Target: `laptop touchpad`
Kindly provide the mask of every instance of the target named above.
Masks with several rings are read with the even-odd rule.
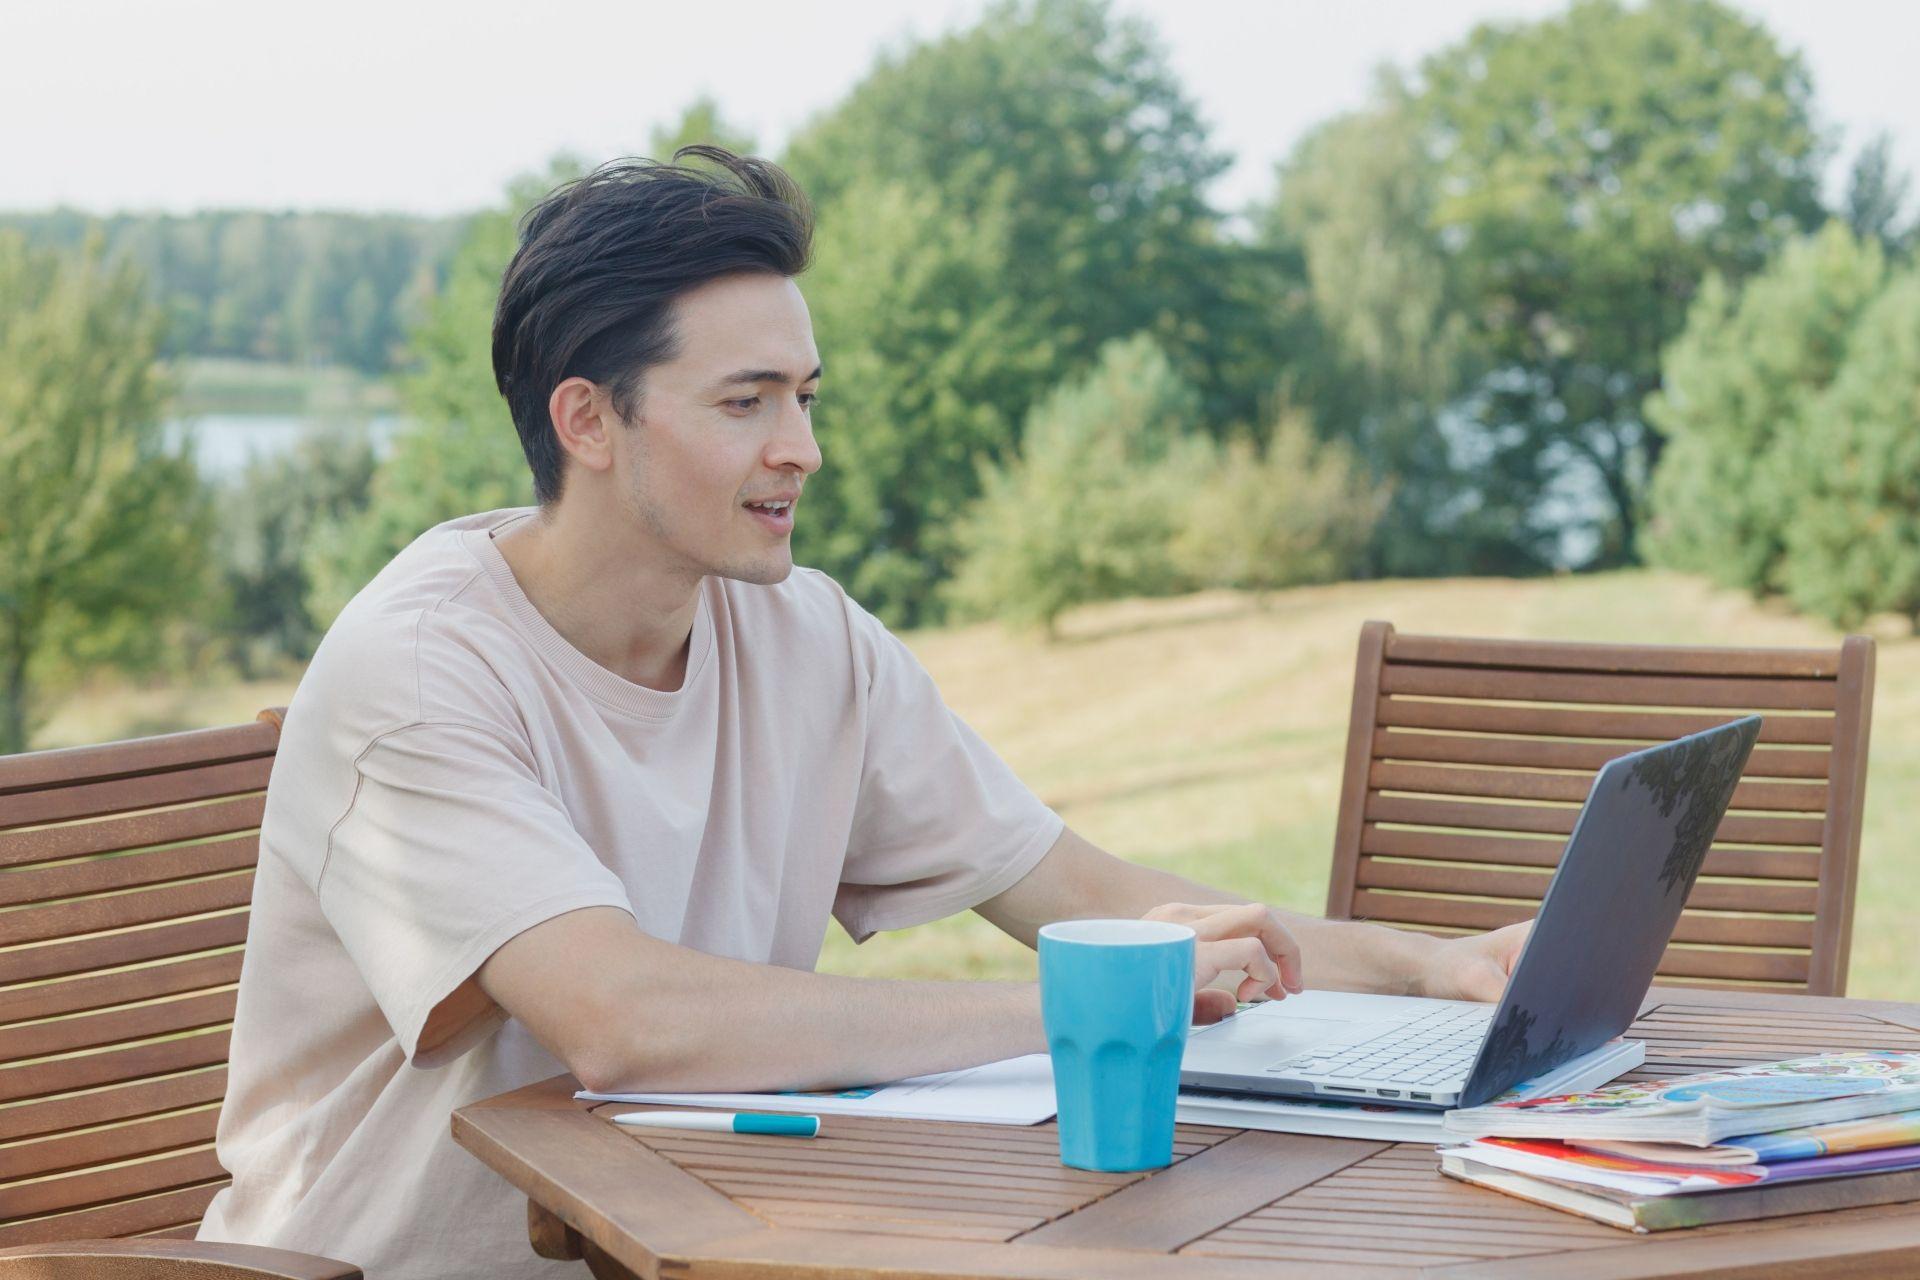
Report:
[[[1332,1020],[1303,1017],[1267,1017],[1243,1015],[1232,1019],[1212,1030],[1205,1038],[1213,1047],[1256,1048],[1278,1060],[1322,1048],[1354,1044],[1375,1037],[1397,1024],[1393,1022]]]

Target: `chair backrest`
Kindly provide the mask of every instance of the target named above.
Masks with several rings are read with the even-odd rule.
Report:
[[[211,1147],[226,1083],[226,1061],[267,781],[279,738],[282,709],[274,709],[250,724],[0,758],[0,1247],[132,1235],[190,1236],[212,1195],[228,1180]]]
[[[1760,737],[1660,966],[1660,979],[1839,995],[1845,988],[1863,803],[1874,664],[1873,641],[1852,635],[1836,651],[1584,644],[1399,635],[1388,622],[1362,626],[1327,911],[1330,917],[1366,919],[1441,933],[1482,930],[1532,916],[1598,767],[1621,754],[1758,711],[1764,716]]]

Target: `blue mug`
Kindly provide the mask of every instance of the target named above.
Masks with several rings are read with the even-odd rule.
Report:
[[[1141,920],[1079,920],[1048,924],[1039,931],[1038,951],[1042,1012],[1054,1074],[1061,1162],[1074,1168],[1118,1172],[1165,1167],[1171,1163],[1179,1071],[1192,1011],[1195,932],[1185,925]]]

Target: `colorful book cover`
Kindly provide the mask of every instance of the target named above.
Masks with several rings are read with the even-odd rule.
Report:
[[[1448,1113],[1447,1131],[1463,1136],[1546,1136],[1568,1138],[1627,1138],[1706,1145],[1736,1134],[1763,1132],[1826,1121],[1836,1122],[1908,1110],[1920,1102],[1920,1052],[1848,1051],[1668,1079],[1617,1084],[1590,1091],[1545,1098],[1503,1102]],[[1782,1117],[1777,1125],[1768,1123],[1769,1111]]]
[[[1692,1194],[1781,1182],[1920,1168],[1920,1144],[1737,1167],[1679,1164],[1641,1160],[1579,1148],[1561,1142],[1494,1138],[1478,1140],[1451,1153],[1513,1170],[1570,1183],[1603,1186],[1642,1195]]]
[[[1910,1110],[1861,1120],[1806,1126],[1774,1132],[1732,1137],[1709,1148],[1691,1148],[1680,1144],[1591,1140],[1573,1144],[1592,1151],[1657,1162],[1684,1163],[1709,1163],[1731,1166],[1777,1163],[1854,1152],[1920,1144],[1920,1110]]]

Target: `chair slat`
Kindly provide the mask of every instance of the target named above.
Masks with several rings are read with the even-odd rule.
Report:
[[[1369,820],[1423,826],[1570,835],[1579,811],[1577,806],[1552,807],[1522,804],[1488,804],[1376,794],[1370,795],[1367,812]],[[1818,847],[1824,823],[1814,818],[1730,815],[1722,821],[1714,839],[1723,843]]]
[[[1381,689],[1384,694],[1434,696],[1514,702],[1550,702],[1663,707],[1723,707],[1747,710],[1831,710],[1835,704],[1835,689],[1832,680],[1763,679],[1542,672],[1522,670],[1409,666],[1390,662],[1382,670]]]
[[[228,1180],[212,1148],[226,1089],[228,1056],[267,786],[277,750],[282,712],[272,710],[252,724],[0,759],[0,1167],[0,1247],[134,1235],[191,1238],[208,1202]]]
[[[65,1214],[0,1225],[0,1248],[31,1244],[121,1237],[198,1218],[213,1198],[231,1180],[224,1178],[192,1187]]]
[[[1401,697],[1382,697],[1377,703],[1377,723],[1385,726],[1594,739],[1618,739],[1646,743],[1664,741],[1719,726],[1737,717],[1731,714],[1591,710],[1581,707],[1529,707],[1491,703],[1433,702]],[[1833,717],[1829,715],[1765,715],[1758,740],[1762,744],[1829,745],[1833,739]]]
[[[0,925],[5,927],[10,942],[39,942],[122,928],[249,905],[254,872],[248,871],[217,878],[106,896],[83,898],[0,914]]]
[[[1591,776],[1378,761],[1372,765],[1368,784],[1378,790],[1462,795],[1490,798],[1584,802],[1593,784]],[[1733,793],[1731,808],[1816,813],[1824,812],[1827,794],[1826,785],[1800,782],[1740,782]]]
[[[50,750],[0,758],[0,795],[26,790],[38,790],[256,757],[271,757],[277,748],[278,726],[259,719],[245,724],[190,731],[96,745]]]
[[[0,1068],[0,1102],[10,1102],[226,1062],[231,1033],[221,1030],[70,1058]]]
[[[59,865],[0,873],[0,907],[49,902],[66,897],[128,888],[254,867],[258,859],[258,835],[246,835],[230,838]]]
[[[1547,872],[1386,861],[1366,856],[1359,869],[1359,882],[1363,887],[1529,900],[1537,905],[1552,878]],[[1803,883],[1785,884],[1730,883],[1699,880],[1686,902],[1695,909],[1807,915],[1813,912],[1817,899],[1817,886]]]
[[[228,1075],[224,1064],[157,1079],[144,1079],[90,1092],[48,1097],[0,1109],[0,1141],[11,1141],[60,1133],[72,1129],[126,1120],[223,1099]]]
[[[235,983],[242,965],[242,952],[231,952],[151,965],[145,967],[0,991],[0,1055],[10,1034],[5,1024],[77,1013]]]
[[[189,806],[62,826],[0,832],[0,868],[154,846],[257,829],[264,814],[264,795],[250,795]]]
[[[1367,823],[1362,835],[1360,853],[1409,858],[1550,868],[1556,867],[1565,850],[1565,841],[1461,834],[1456,832],[1418,831]],[[1809,851],[1735,849],[1715,847],[1708,854],[1701,874],[1814,881],[1818,879],[1819,854]]]
[[[1784,677],[1833,679],[1839,672],[1838,654],[1830,649],[1760,648],[1732,649],[1714,646],[1667,646],[1491,639],[1393,634],[1385,644],[1385,657],[1393,662],[1451,665],[1469,664],[1568,672],[1668,674],[1778,678]]]
[[[99,1164],[128,1160],[161,1152],[208,1143],[214,1139],[219,1113],[218,1106],[207,1105],[192,1111],[167,1114],[109,1128],[58,1136],[6,1149],[4,1167],[8,1178],[38,1177]]]
[[[0,1220],[93,1206],[112,1201],[182,1188],[227,1176],[210,1147],[151,1160],[35,1182],[0,1185]]]
[[[0,824],[9,828],[115,814],[265,789],[273,765],[271,756],[240,761],[8,796],[0,812]]]
[[[89,970],[189,954],[242,943],[246,935],[248,912],[236,912],[226,915],[179,922],[87,938],[55,942],[0,951],[0,984],[32,981],[81,973]]]
[[[1655,743],[1600,742],[1475,736],[1382,729],[1373,736],[1374,759],[1593,771],[1612,760]],[[1828,752],[1823,750],[1761,747],[1754,751],[1745,776],[1755,778],[1796,778],[1825,780],[1828,775]]]
[[[71,1052],[179,1031],[198,1030],[231,1022],[237,993],[232,989],[198,995],[13,1027],[0,1032],[0,1063]]]

